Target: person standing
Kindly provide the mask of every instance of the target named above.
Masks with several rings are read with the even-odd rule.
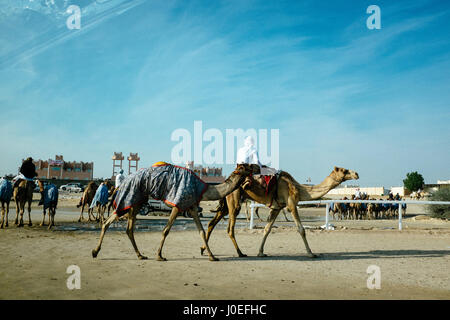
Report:
[[[120,173],[116,176],[115,183],[115,189],[119,188],[120,184],[125,180],[125,176],[123,174],[124,170],[122,169],[118,172]]]

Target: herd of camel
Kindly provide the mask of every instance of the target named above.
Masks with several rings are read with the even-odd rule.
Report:
[[[259,167],[254,165],[238,164],[232,174],[221,184],[208,186],[199,201],[219,201],[220,205],[214,217],[209,223],[206,233],[199,219],[197,206],[192,207],[187,211],[194,220],[204,244],[200,249],[202,255],[206,249],[210,261],[217,261],[207,243],[215,226],[224,216],[229,216],[227,231],[239,257],[245,257],[237,243],[234,231],[236,219],[244,202],[250,200],[266,205],[270,210],[268,222],[264,229],[264,235],[258,251],[258,257],[264,257],[264,244],[280,211],[287,209],[292,215],[309,257],[317,257],[312,252],[307,241],[305,231],[300,220],[297,209],[297,202],[302,201],[319,199],[331,190],[345,181],[359,178],[358,173],[352,170],[335,167],[329,175],[319,184],[313,186],[300,184],[288,173],[284,171],[279,172],[274,186],[269,191],[255,180],[253,175],[258,173]],[[92,209],[88,209],[88,220],[92,218],[102,222],[102,227],[98,245],[91,251],[94,258],[98,255],[106,232],[111,224],[119,218],[115,213],[104,220],[103,215],[107,208],[106,204],[99,207],[96,219],[93,215]],[[20,216],[18,226],[23,225],[24,202],[28,200],[28,211],[31,211],[32,188],[27,187],[30,183],[26,181],[22,181],[14,194]],[[136,204],[131,207],[125,216],[128,220],[126,232],[139,259],[148,259],[138,249],[134,237],[134,229],[137,215],[141,208],[142,204]],[[161,242],[156,254],[156,259],[160,261],[166,261],[162,254],[164,242],[175,220],[180,212],[176,206],[172,206],[171,212],[166,226],[163,230]],[[83,209],[94,198],[96,186],[92,182],[84,191],[79,205],[81,209],[79,221],[83,221]],[[4,204],[2,200],[2,228],[3,226]],[[29,214],[29,225],[31,225],[31,218]],[[42,192],[42,183],[39,184]]]
[[[392,203],[334,203],[330,205],[330,212],[333,216],[335,220],[341,220],[345,219],[350,220],[361,220],[366,219],[370,220],[377,219],[389,219],[398,218],[399,212],[399,204]],[[364,195],[360,200],[377,200],[372,198],[370,199],[368,195]],[[403,215],[406,215],[406,204],[402,204]],[[351,200],[355,200],[354,194],[351,198]],[[349,200],[345,196],[342,200]]]

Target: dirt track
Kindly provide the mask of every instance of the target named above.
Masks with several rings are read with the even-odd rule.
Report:
[[[150,260],[138,261],[125,232],[107,232],[101,253],[96,260],[91,257],[91,252],[98,240],[99,232],[84,232],[50,231],[38,226],[19,228],[12,226],[5,230],[0,230],[1,249],[0,254],[0,299],[450,299],[450,281],[448,271],[450,264],[450,233],[449,222],[430,224],[427,230],[414,230],[414,222],[409,222],[409,230],[368,230],[352,229],[328,231],[307,229],[307,237],[313,252],[321,254],[318,259],[306,258],[303,242],[292,224],[286,225],[279,223],[267,240],[265,251],[270,257],[264,258],[255,258],[262,235],[262,230],[238,229],[236,235],[242,251],[248,254],[248,258],[237,258],[233,246],[224,229],[215,230],[210,242],[211,249],[221,262],[210,262],[199,254],[200,237],[196,231],[172,231],[166,241],[163,254],[170,261],[156,262],[154,256],[161,237],[160,232],[136,232],[135,236],[139,248]],[[73,264],[81,267],[81,290],[68,290],[66,286],[66,268]],[[366,271],[369,264],[381,267],[381,290],[369,290],[366,286],[368,275]]]

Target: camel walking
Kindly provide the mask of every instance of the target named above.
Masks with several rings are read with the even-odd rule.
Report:
[[[59,194],[58,189],[54,184],[49,184],[44,188],[43,197],[43,217],[40,226],[45,226],[45,219],[46,211],[48,208],[48,228],[49,230],[55,225],[54,218],[55,217]],[[41,184],[39,188],[42,188]]]
[[[32,181],[26,180],[22,180],[16,188],[14,188],[13,194],[15,199],[16,205],[16,215],[15,224],[18,227],[23,227],[24,225],[23,221],[23,217],[25,209],[25,205],[27,204],[28,216],[28,226],[32,226],[31,215],[31,206],[33,198],[33,192],[36,184]],[[43,191],[41,182],[39,183],[41,195]],[[19,212],[20,214],[20,220],[19,217]]]
[[[0,180],[0,191],[1,213],[1,217],[0,228],[3,229],[4,227],[8,227],[8,220],[9,206],[13,191],[12,183],[9,180],[2,178]]]
[[[210,262],[219,260],[212,254],[206,241],[206,236],[198,215],[198,202],[203,201],[212,201],[221,199],[240,187],[246,177],[259,171],[259,166],[243,164],[237,167],[224,183],[217,185],[208,185],[198,178],[193,172],[188,169],[161,162],[155,164],[150,168],[141,170],[127,177],[121,185],[115,200],[115,211],[106,221],[103,225],[98,245],[92,252],[94,258],[98,256],[105,233],[112,222],[128,212],[128,223],[126,232],[139,259],[148,259],[138,251],[134,236],[134,229],[137,215],[143,203],[147,201],[150,196],[156,199],[161,199],[172,208],[167,224],[163,230],[160,245],[155,258],[159,261],[167,261],[162,255],[163,245],[168,234],[179,213],[187,210],[194,220],[209,256]]]
[[[358,174],[354,171],[342,168],[335,167],[331,173],[322,183],[312,186],[299,184],[288,172],[281,171],[275,186],[269,193],[258,183],[254,179],[251,183],[247,183],[243,186],[227,196],[226,198],[221,200],[221,207],[217,212],[215,216],[209,223],[206,238],[207,243],[216,224],[221,220],[224,215],[229,214],[229,220],[227,232],[234,245],[239,257],[245,257],[246,255],[242,253],[237,244],[234,233],[236,218],[239,213],[242,201],[247,198],[268,206],[270,210],[269,221],[265,227],[264,234],[258,253],[258,257],[265,257],[264,250],[264,244],[280,211],[286,207],[292,216],[305,245],[307,253],[309,257],[317,257],[312,252],[307,241],[305,231],[300,220],[297,209],[297,202],[302,201],[318,199],[340,184],[344,181],[359,178]],[[206,246],[202,246],[201,251],[202,255]]]
[[[93,214],[93,209],[90,208],[91,203],[94,198],[98,185],[93,181],[91,181],[88,185],[84,191],[79,203],[77,206],[77,208],[81,207],[80,214],[80,218],[79,216],[78,222],[82,222],[84,220],[83,216],[83,212],[86,205],[87,205],[88,211],[88,221],[93,221],[95,220],[95,218]],[[92,220],[91,220],[91,216],[92,216]]]
[[[101,221],[99,222],[103,224],[104,220],[104,215],[107,206],[110,193],[109,183],[108,181],[104,181],[97,189],[93,199],[89,208],[90,209],[98,208],[97,209],[97,216],[96,221]]]

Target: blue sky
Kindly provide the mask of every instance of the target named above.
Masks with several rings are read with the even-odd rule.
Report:
[[[445,1],[227,1],[21,0],[8,0],[0,2],[0,174],[15,173],[23,157],[47,159],[61,153],[67,161],[94,161],[94,177],[110,177],[113,151],[139,152],[142,168],[160,160],[169,161],[174,143],[170,134],[179,127],[193,131],[194,120],[202,120],[204,129],[216,128],[225,133],[225,129],[280,129],[280,168],[289,172],[302,184],[309,177],[317,184],[337,165],[358,171],[361,186],[382,185],[386,187],[401,185],[407,172],[420,171],[428,184],[439,179],[450,179],[450,36],[450,3]],[[368,30],[366,8],[373,3],[381,8],[381,30]],[[68,30],[66,8],[72,4],[81,7],[81,30]],[[225,172],[229,173],[232,166],[224,166]]]

